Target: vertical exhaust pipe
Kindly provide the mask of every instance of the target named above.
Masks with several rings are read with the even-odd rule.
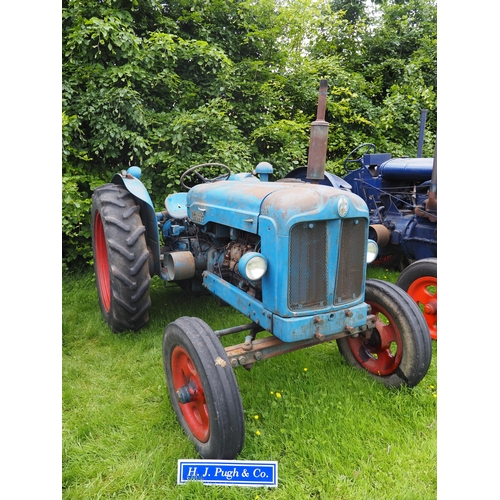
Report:
[[[318,103],[317,114],[316,120],[311,123],[310,140],[308,159],[307,173],[306,178],[315,184],[324,178],[328,138],[328,133],[329,123],[325,121],[327,90],[327,80],[321,80],[320,83]]]
[[[431,177],[431,183],[429,191],[429,195],[428,200],[426,206],[426,210],[437,210],[437,138],[436,140],[434,154],[432,174]]]
[[[424,139],[425,127],[427,116],[427,109],[422,109],[421,112],[420,123],[419,138],[417,152],[417,158],[421,158],[423,155],[423,149]]]

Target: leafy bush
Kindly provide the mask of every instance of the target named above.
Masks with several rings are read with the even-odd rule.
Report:
[[[273,0],[254,1],[244,0],[205,2],[182,0],[165,4],[155,0],[63,0],[63,108],[62,201],[63,263],[67,268],[78,262],[90,262],[90,207],[93,188],[110,180],[114,173],[135,164],[143,167],[142,179],[157,206],[162,206],[165,196],[180,189],[179,176],[186,168],[211,161],[227,163],[233,171],[248,171],[261,161],[269,161],[275,168],[275,178],[307,163],[309,125],[316,115],[318,81],[325,77],[330,84],[326,118],[330,123],[327,169],[342,175],[344,157],[362,142],[373,142],[379,151],[415,155],[421,108],[429,109],[424,155],[433,156],[436,124],[436,8],[434,0],[417,0],[411,3],[376,2],[378,12],[368,11],[363,2],[340,0],[323,5],[307,0],[292,0],[278,4]]]

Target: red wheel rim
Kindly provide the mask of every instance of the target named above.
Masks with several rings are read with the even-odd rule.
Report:
[[[372,312],[376,317],[376,323],[374,328],[365,334],[360,334],[357,338],[348,337],[347,340],[352,354],[362,367],[372,374],[380,376],[386,376],[392,374],[398,367],[401,361],[403,351],[402,338],[399,329],[391,315],[379,304],[372,303],[368,301],[366,302],[372,306]]]
[[[182,388],[189,387],[190,399],[188,402],[179,404],[182,413],[190,430],[199,442],[207,442],[210,434],[210,426],[208,409],[202,384],[199,375],[191,358],[184,348],[176,346],[172,352],[171,361],[172,376],[174,388],[176,392]]]
[[[437,340],[437,278],[429,276],[425,276],[415,280],[409,287],[407,292],[419,306],[423,313],[430,332],[430,335],[433,340]]]
[[[102,303],[105,310],[109,312],[110,308],[111,294],[109,266],[106,242],[101,216],[99,212],[96,212],[94,222],[94,231],[95,253],[94,257],[95,261],[97,278],[97,283]]]

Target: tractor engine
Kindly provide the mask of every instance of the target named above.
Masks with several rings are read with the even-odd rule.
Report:
[[[238,266],[239,261],[245,254],[258,251],[260,247],[260,239],[257,235],[213,223],[208,224],[207,227],[202,228],[188,220],[177,220],[168,218],[168,214],[164,211],[164,219],[160,224],[164,241],[164,245],[161,249],[166,276],[168,281],[174,281],[186,291],[191,294],[206,293],[202,286],[202,272],[207,269],[260,301],[262,297],[260,280],[253,281],[245,278],[240,272]]]
[[[222,278],[236,286],[258,300],[262,299],[261,285],[261,281],[248,281],[239,271],[238,264],[243,256],[248,252],[252,252],[256,251],[256,246],[249,241],[248,235],[244,235],[245,237],[236,241],[232,241],[228,244],[223,252],[213,266],[209,266],[208,270],[219,274]]]

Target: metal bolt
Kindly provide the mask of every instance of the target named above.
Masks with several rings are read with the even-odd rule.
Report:
[[[263,353],[259,351],[258,350],[255,354],[255,358],[258,362],[259,361],[263,359]]]
[[[426,314],[433,315],[437,313],[437,308],[436,304],[430,302],[424,305],[424,313]]]

